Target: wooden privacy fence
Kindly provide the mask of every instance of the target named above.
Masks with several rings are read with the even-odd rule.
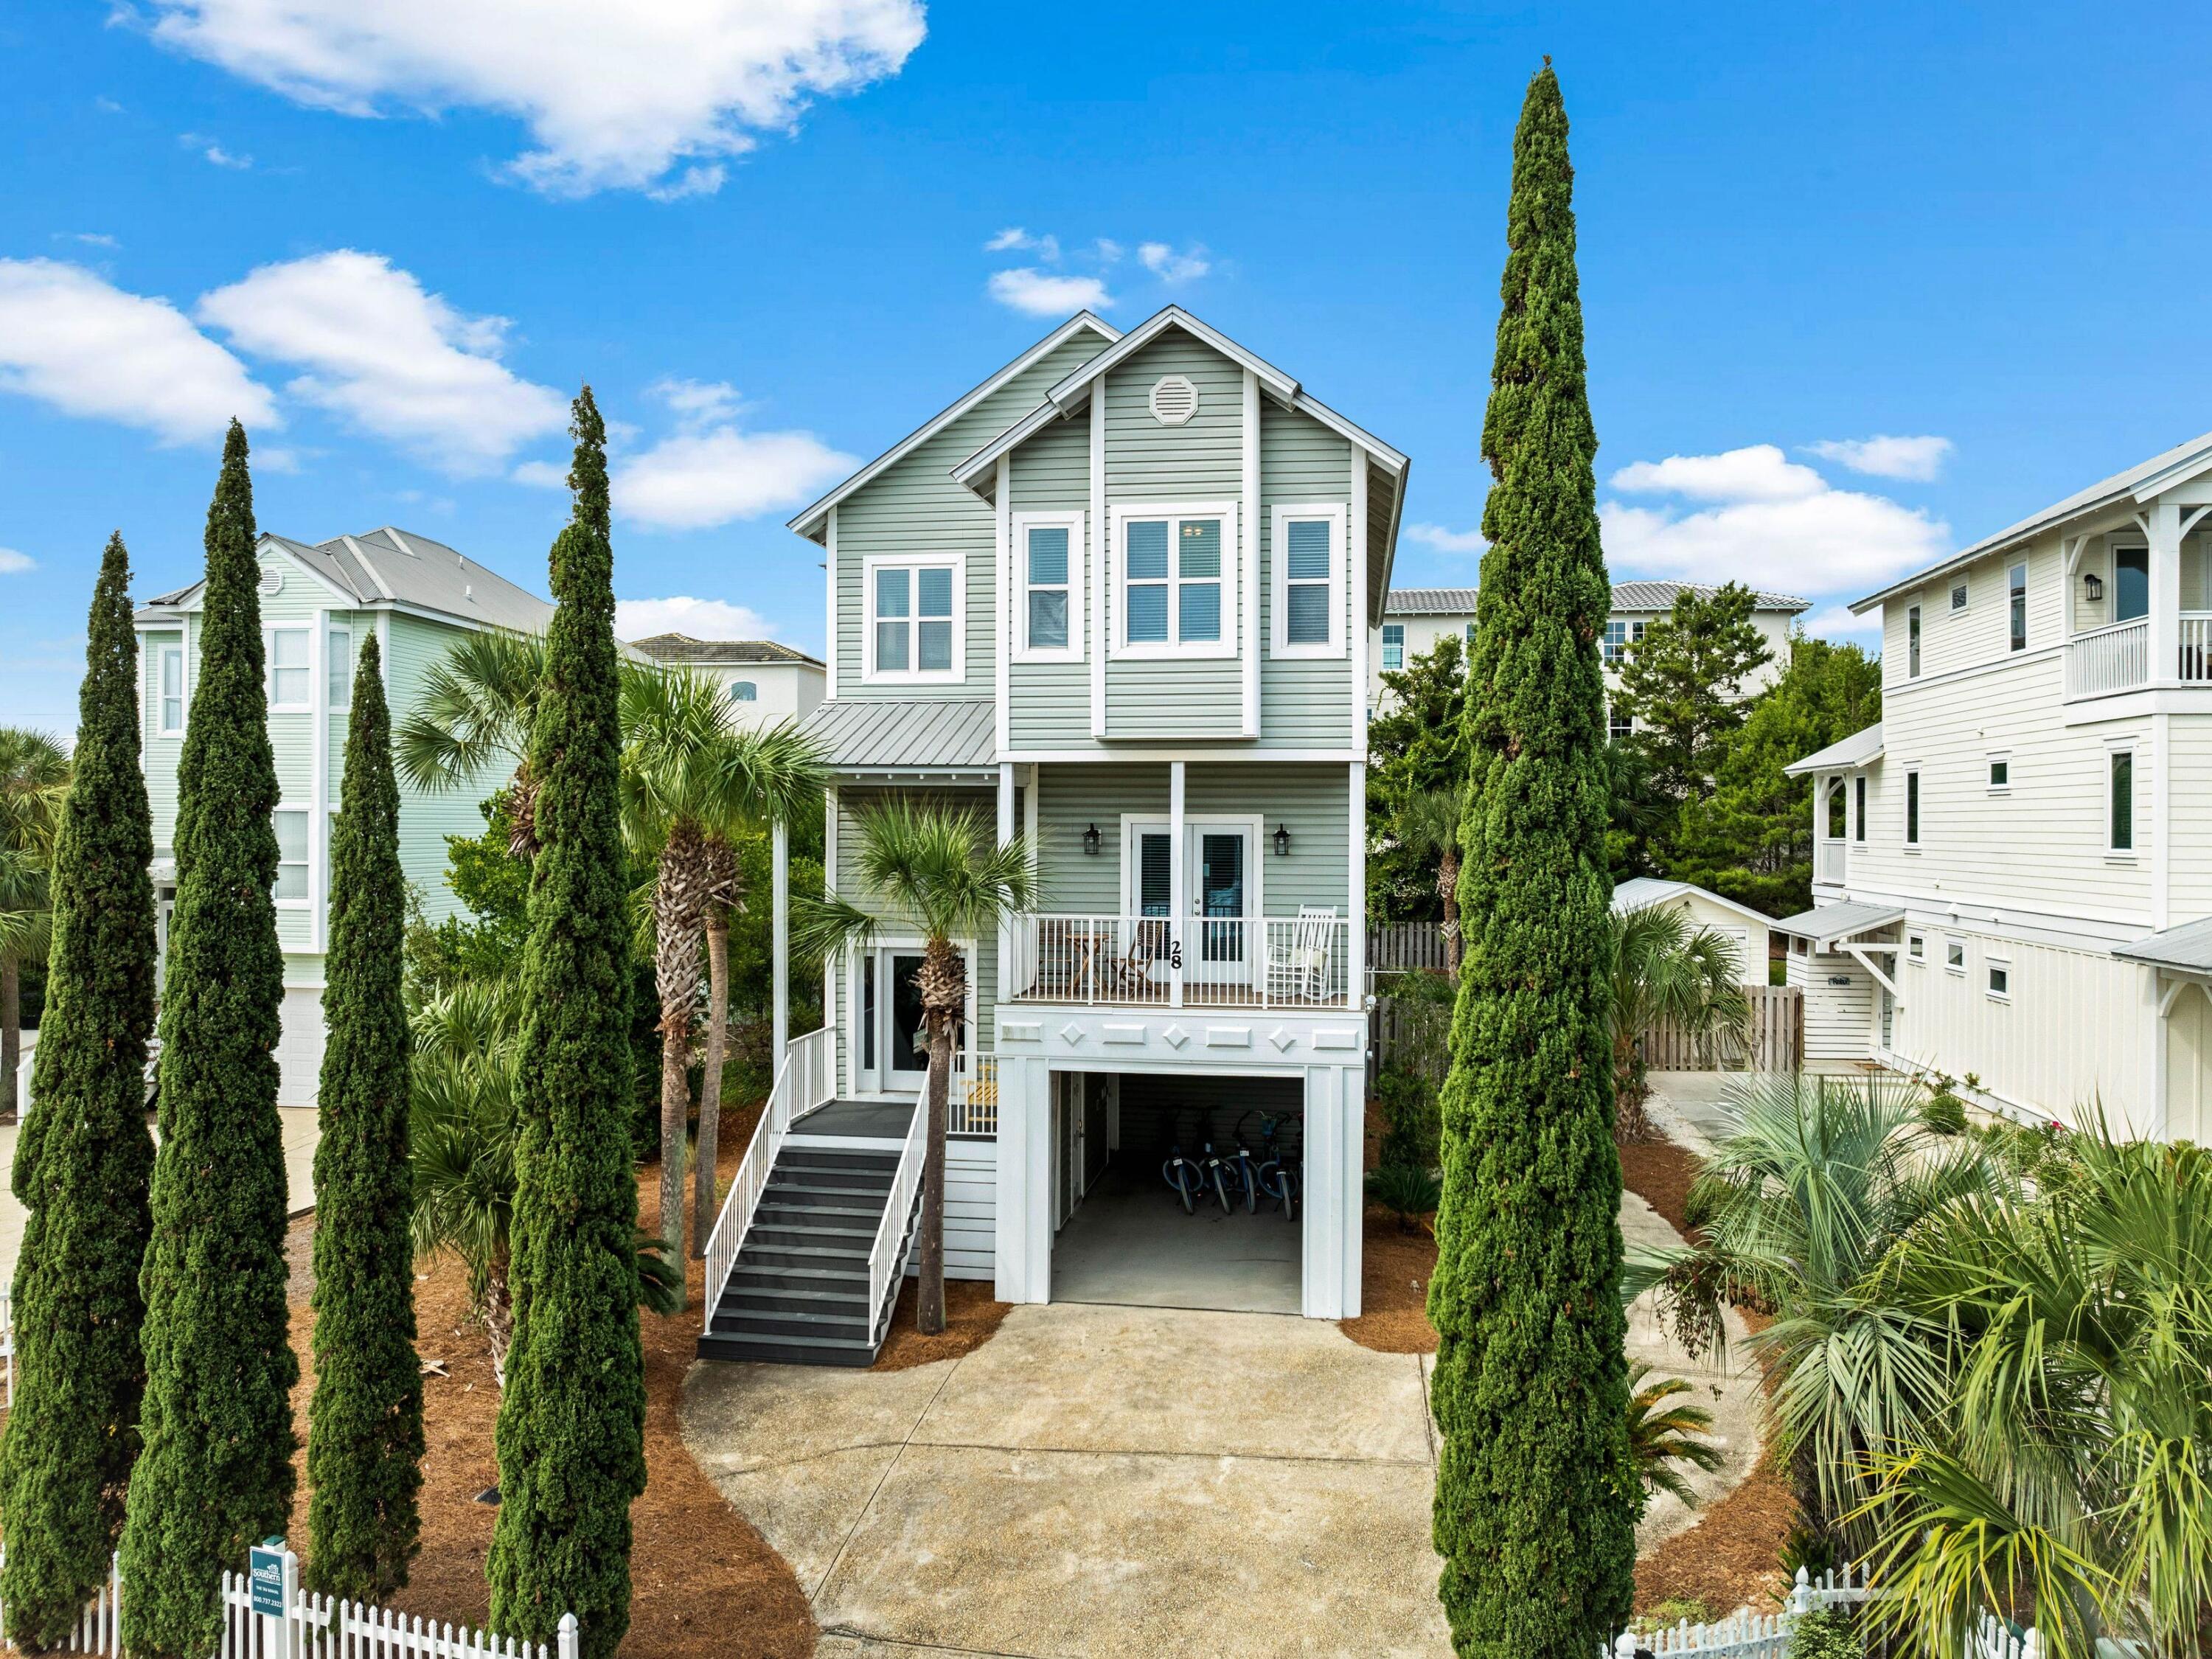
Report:
[[[1648,1027],[1639,1040],[1644,1060],[1649,1070],[1740,1070],[1785,1073],[1801,1068],[1803,1053],[1804,1016],[1802,988],[1790,986],[1749,986],[1743,988],[1750,1003],[1750,1019],[1744,1036],[1701,1042],[1669,1022]]]
[[[1371,926],[1367,933],[1367,966],[1371,975],[1418,970],[1448,972],[1447,948],[1441,922],[1426,921]]]

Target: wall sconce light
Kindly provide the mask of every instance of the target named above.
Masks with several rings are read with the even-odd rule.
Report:
[[[2085,574],[2083,579],[2085,600],[2091,604],[2101,603],[2104,591],[2104,583],[2101,577],[2094,573]]]
[[[1102,837],[1096,825],[1093,822],[1085,831],[1082,838],[1084,853],[1087,855],[1096,855],[1101,851]]]
[[[1286,856],[1290,851],[1291,837],[1287,827],[1279,825],[1273,836],[1274,849],[1278,856]]]

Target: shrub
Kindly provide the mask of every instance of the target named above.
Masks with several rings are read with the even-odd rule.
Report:
[[[1964,1133],[1967,1126],[1965,1102],[1953,1091],[1953,1080],[1948,1074],[1938,1073],[1936,1077],[1934,1091],[1923,1105],[1921,1115],[1923,1121],[1931,1132],[1946,1136],[1954,1136]]]
[[[1669,1596],[1658,1602],[1635,1623],[1638,1633],[1651,1634],[1684,1621],[1694,1626],[1710,1622],[1713,1615],[1710,1606],[1699,1598],[1684,1596]]]
[[[1407,1071],[1394,1068],[1384,1070],[1377,1079],[1376,1097],[1385,1125],[1377,1161],[1382,1169],[1406,1168],[1424,1170],[1437,1167],[1442,1123],[1436,1089],[1425,1080]]]
[[[1401,1231],[1413,1231],[1420,1219],[1433,1215],[1438,1206],[1441,1192],[1441,1179],[1436,1170],[1405,1165],[1390,1165],[1370,1173],[1365,1181],[1370,1200],[1395,1215]]]
[[[1861,1659],[1865,1650],[1850,1609],[1843,1606],[1813,1610],[1799,1616],[1792,1622],[1788,1659]]]

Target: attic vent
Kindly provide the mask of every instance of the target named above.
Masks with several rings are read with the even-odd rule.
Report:
[[[1150,409],[1155,418],[1163,424],[1177,425],[1188,422],[1196,413],[1199,403],[1198,390],[1188,378],[1177,374],[1164,376],[1154,385],[1150,394]]]
[[[258,586],[258,592],[264,596],[272,596],[281,592],[283,585],[283,577],[281,569],[270,568],[264,571],[260,577]]]

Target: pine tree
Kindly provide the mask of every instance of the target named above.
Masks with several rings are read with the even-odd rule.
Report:
[[[108,542],[92,603],[73,787],[64,805],[52,876],[56,932],[33,1071],[34,1110],[19,1133],[12,1186],[27,1214],[14,1283],[15,1394],[0,1454],[0,1513],[7,1518],[7,1548],[0,1580],[8,1638],[33,1650],[60,1644],[106,1576],[124,1521],[124,1495],[137,1450],[143,1379],[140,1271],[150,1225],[148,1190],[155,1150],[146,1121],[143,1066],[155,1012],[155,934],[150,810],[140,767],[137,667],[126,550],[118,534]]]
[[[1462,641],[1457,633],[1440,635],[1431,650],[1410,659],[1402,669],[1382,673],[1382,684],[1395,695],[1395,706],[1369,723],[1370,775],[1367,793],[1368,860],[1368,915],[1378,922],[1430,920],[1441,915],[1436,860],[1406,844],[1398,833],[1410,802],[1433,789],[1463,792],[1468,776],[1463,715],[1466,684]]]
[[[618,788],[618,690],[605,427],[587,386],[574,403],[574,514],[551,548],[550,584],[557,608],[547,637],[545,680],[527,758],[538,788],[533,817],[537,838],[524,968],[526,1091],[512,1230],[514,1330],[496,1432],[501,1501],[488,1565],[493,1627],[503,1636],[550,1641],[564,1612],[580,1620],[585,1656],[609,1659],[629,1626],[630,1502],[644,1488],[644,1395],[635,1241],[637,1204],[627,1109],[632,969]]]
[[[1675,803],[1686,801],[1708,788],[1729,739],[1741,726],[1748,711],[1741,692],[1747,677],[1773,659],[1773,652],[1753,620],[1757,595],[1737,582],[1707,592],[1685,586],[1668,611],[1654,621],[1623,664],[1614,710],[1636,722],[1632,740],[1650,756],[1652,783]]]
[[[199,671],[180,759],[174,848],[179,885],[170,926],[161,1015],[160,1143],[151,1187],[152,1230],[145,1261],[143,1450],[131,1479],[122,1543],[125,1643],[137,1659],[205,1659],[218,1636],[217,1577],[241,1570],[250,1545],[284,1530],[295,1485],[290,1394],[298,1364],[288,1341],[286,1175],[276,1101],[283,969],[271,893],[279,860],[271,815],[280,798],[267,726],[253,516],[245,431],[233,422],[208,520]]]
[[[374,633],[364,639],[353,684],[339,816],[332,834],[329,945],[324,1005],[327,1036],[318,1098],[321,1133],[313,1169],[318,1216],[313,1242],[315,1393],[312,1402],[307,1468],[312,1491],[307,1574],[311,1589],[351,1601],[383,1601],[404,1583],[421,1534],[418,1501],[424,1440],[410,1242],[409,1034],[401,981],[406,890],[398,854],[398,799],[378,643]]]
[[[1606,1015],[1608,902],[1605,701],[1598,645],[1611,600],[1595,507],[1595,435],[1588,404],[1564,103],[1549,64],[1532,81],[1516,137],[1503,301],[1483,449],[1492,472],[1467,710],[1470,761],[1461,904],[1468,936],[1443,1107],[1444,1186],[1429,1313],[1440,1335],[1431,1399],[1442,1432],[1433,1537],[1444,1564],[1439,1591],[1459,1653],[1495,1659],[1589,1659],[1630,1613],[1634,1523],[1643,1503],[1627,1442],[1618,1163]]]

